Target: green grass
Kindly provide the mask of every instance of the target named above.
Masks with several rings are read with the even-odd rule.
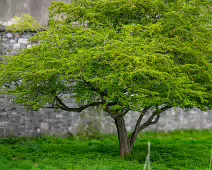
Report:
[[[127,170],[134,170],[143,169],[147,153],[147,142],[151,141],[151,168],[154,170],[200,170],[209,170],[210,155],[212,144],[212,131],[176,131],[171,133],[147,133],[141,134],[137,141],[131,156],[124,159],[119,157],[118,141],[117,141],[116,136],[105,136],[103,135],[97,139],[69,138],[64,139],[60,138],[47,137],[35,138],[31,139],[25,138],[10,138],[0,139],[0,170],[72,170],[70,169],[79,170],[117,170],[122,169]]]

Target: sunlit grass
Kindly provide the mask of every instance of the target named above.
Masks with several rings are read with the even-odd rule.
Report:
[[[37,138],[12,138],[0,139],[0,170],[38,170],[42,169],[49,170],[69,170],[73,169],[96,170],[108,170],[127,169],[132,170],[143,169],[147,153],[147,142],[151,141],[151,168],[157,170],[179,169],[180,170],[209,170],[212,142],[212,131],[176,131],[171,133],[145,133],[140,135],[137,141],[134,149],[132,155],[124,159],[119,157],[118,142],[116,136],[110,135],[102,135],[94,139],[88,139],[79,137],[62,139],[64,138],[43,137]]]

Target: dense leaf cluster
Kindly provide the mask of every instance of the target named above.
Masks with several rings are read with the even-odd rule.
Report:
[[[37,34],[32,40],[39,40],[40,44],[24,51],[19,56],[7,57],[1,62],[0,79],[0,84],[3,93],[15,94],[17,102],[36,109],[42,108],[50,104],[55,104],[55,96],[60,97],[63,101],[64,95],[77,99],[79,106],[95,102],[102,106],[105,110],[109,109],[112,113],[121,113],[127,110],[140,111],[144,108],[159,108],[163,106],[178,106],[184,108],[197,107],[204,110],[211,109],[212,105],[212,23],[212,6],[210,2],[205,0],[181,0],[177,1],[165,0],[75,0],[70,4],[65,4],[61,2],[55,2],[50,8],[50,24],[48,29]]]

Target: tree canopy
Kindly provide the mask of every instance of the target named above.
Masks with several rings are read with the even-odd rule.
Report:
[[[140,112],[149,109],[157,109],[157,114],[171,107],[191,108],[195,107],[205,110],[212,109],[212,17],[212,5],[210,1],[204,0],[110,0],[73,0],[71,4],[65,4],[61,2],[54,2],[50,8],[50,16],[49,27],[35,36],[31,40],[39,40],[40,44],[24,51],[17,56],[6,57],[1,61],[0,80],[1,93],[15,95],[15,101],[33,109],[37,109],[49,106],[56,107],[69,111],[80,111],[91,106],[100,106],[114,118],[125,115],[130,110]],[[77,107],[73,108],[63,99],[68,98],[76,98]]]
[[[194,0],[188,1],[170,1],[154,0],[149,1],[131,0],[117,0],[113,1],[105,0],[96,1],[86,0],[77,0],[68,5],[61,2],[54,3],[50,9],[50,24],[48,30],[37,34],[33,39],[40,39],[40,45],[34,47],[26,50],[19,55],[14,57],[8,57],[1,64],[1,86],[5,84],[12,85],[16,88],[4,88],[2,92],[7,92],[15,95],[17,102],[35,108],[41,108],[54,101],[55,96],[66,93],[74,95],[78,102],[82,104],[101,101],[101,93],[105,93],[104,97],[105,103],[114,103],[113,110],[122,110],[126,109],[138,111],[146,107],[156,107],[164,104],[173,106],[186,107],[198,107],[202,109],[207,109],[211,108],[212,102],[211,94],[212,84],[211,64],[212,60],[211,45],[212,34],[211,27],[211,7],[207,1],[198,1]]]

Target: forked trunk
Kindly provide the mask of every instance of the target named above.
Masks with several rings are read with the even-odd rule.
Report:
[[[160,113],[161,113],[172,107],[170,106],[166,106],[162,108],[152,112],[151,116],[148,119],[145,123],[141,124],[141,122],[145,114],[150,108],[144,108],[138,119],[133,132],[129,138],[128,136],[125,124],[124,118],[123,116],[119,116],[115,118],[115,122],[117,129],[118,136],[120,148],[120,155],[123,157],[129,155],[132,151],[134,144],[136,140],[137,136],[142,130],[151,125],[157,123],[160,117]]]
[[[125,122],[123,117],[117,117],[116,119],[115,117],[115,122],[117,129],[118,136],[120,149],[120,156],[124,157],[125,156],[130,155],[130,154],[132,150],[132,148],[130,144],[130,140],[128,140],[128,136],[127,131],[125,126]]]

